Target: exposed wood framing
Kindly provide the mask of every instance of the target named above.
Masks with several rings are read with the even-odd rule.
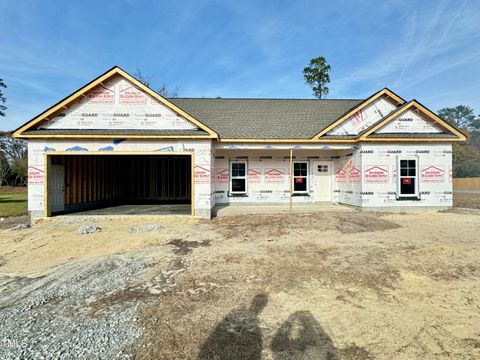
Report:
[[[50,182],[50,169],[53,163],[64,165],[65,171],[64,205],[71,208],[77,205],[92,204],[107,204],[121,198],[133,201],[191,201],[191,214],[195,215],[194,185],[194,153],[188,152],[170,152],[120,151],[116,152],[88,151],[51,151],[44,154],[45,173],[44,192],[44,216],[51,216]],[[180,160],[184,165],[170,163]],[[137,157],[147,155],[144,159]],[[133,160],[126,164],[125,160]],[[129,157],[122,159],[121,155]],[[136,155],[136,160],[130,158]],[[142,165],[135,162],[142,161]],[[111,181],[112,177],[117,181]],[[159,166],[163,167],[161,172]],[[144,167],[148,165],[148,170]]]

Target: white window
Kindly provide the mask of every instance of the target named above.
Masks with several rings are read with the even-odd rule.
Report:
[[[230,164],[230,194],[247,194],[247,166],[246,161],[232,161]]]
[[[418,198],[419,193],[418,188],[419,187],[418,180],[418,159],[414,158],[399,158],[397,165],[397,193],[399,198],[411,197]]]
[[[293,163],[293,179],[292,177],[293,185],[293,194],[304,194],[308,192],[308,162],[304,161],[302,162],[298,161]]]

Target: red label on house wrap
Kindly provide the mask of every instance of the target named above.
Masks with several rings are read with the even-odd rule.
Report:
[[[89,102],[99,104],[99,103],[106,104],[113,104],[115,100],[114,95],[115,95],[114,91],[106,87],[102,86],[100,86],[88,94],[88,100]]]
[[[406,185],[411,184],[411,178],[402,178],[402,184]]]
[[[335,174],[335,178],[337,182],[342,182],[346,181],[346,175],[347,175],[345,170],[342,166],[341,168],[337,170]]]
[[[348,174],[349,181],[354,182],[359,182],[360,180],[360,171],[357,166],[352,166]]]
[[[388,181],[388,167],[384,165],[368,165],[364,167],[364,178],[366,183],[387,183]]]
[[[421,178],[422,182],[427,182],[440,183],[444,182],[444,167],[442,166],[435,166],[431,165],[429,166],[422,166],[421,173]]]
[[[229,182],[229,170],[225,168],[226,169],[217,169],[216,172],[216,182],[221,183],[225,183]]]
[[[29,185],[36,184],[44,184],[44,170],[43,166],[29,166],[28,169],[28,183]]]
[[[210,181],[210,171],[207,166],[195,165],[194,170],[194,178],[196,183],[209,183]]]
[[[261,171],[260,169],[252,168],[248,170],[248,178],[249,182],[254,183],[259,183],[261,178]]]
[[[295,181],[297,183],[303,183],[303,178],[296,178]]]
[[[146,97],[144,93],[140,90],[133,86],[121,86],[120,89],[120,103],[123,104],[145,104],[146,101]]]
[[[284,169],[275,169],[269,168],[271,169],[265,169],[265,182],[284,182],[285,180],[285,173]]]

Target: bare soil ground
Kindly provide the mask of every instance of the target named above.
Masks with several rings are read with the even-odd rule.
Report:
[[[74,264],[91,265],[90,276],[97,284],[96,293],[83,304],[89,317],[101,319],[102,314],[123,313],[139,303],[144,304],[134,311],[142,332],[135,340],[122,344],[125,353],[140,359],[347,359],[480,359],[480,211],[472,210],[457,212],[391,214],[360,212],[342,212],[232,216],[203,221],[182,217],[162,218],[163,231],[148,233],[128,233],[128,227],[150,224],[160,220],[146,218],[104,219],[80,218],[78,222],[64,218],[50,219],[23,231],[0,230],[0,279],[17,279],[0,286],[0,311],[3,306],[1,299],[16,301],[25,296],[20,287],[34,294],[29,282],[55,274],[58,283]],[[124,287],[118,285],[103,292],[98,290],[98,264],[122,256],[124,264],[148,258],[148,265]],[[102,228],[102,233],[77,235],[75,230],[83,223],[94,223]],[[62,304],[62,299],[53,297],[43,312],[49,312]],[[109,341],[101,344],[103,349],[113,346]],[[71,314],[73,321],[79,314],[75,312]]]

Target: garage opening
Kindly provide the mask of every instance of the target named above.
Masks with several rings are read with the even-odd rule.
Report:
[[[191,214],[192,194],[192,160],[190,155],[95,155],[48,155],[47,174],[47,209],[48,215],[54,215],[78,212],[94,215],[167,214]]]

